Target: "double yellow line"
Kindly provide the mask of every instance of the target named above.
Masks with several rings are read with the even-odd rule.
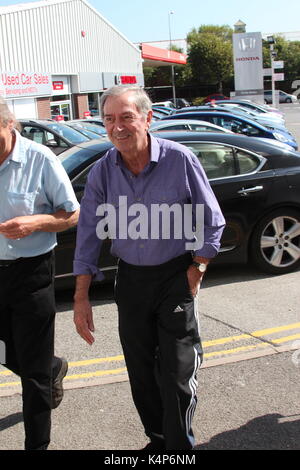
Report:
[[[250,351],[254,349],[270,347],[274,346],[275,347],[288,342],[300,339],[300,333],[273,339],[263,340],[266,336],[290,330],[300,329],[300,322],[297,323],[255,331],[251,333],[231,336],[203,342],[204,354],[204,358],[207,359],[212,358],[217,356],[232,355],[242,352]],[[69,374],[64,378],[67,380],[90,379],[91,378],[122,374],[126,373],[126,367],[119,368],[106,370],[99,370],[78,374]],[[96,358],[78,361],[69,362],[69,369],[74,368],[114,362],[120,362],[124,361],[124,355],[117,355],[103,358]],[[206,350],[211,347],[234,343],[251,339],[260,339],[260,341],[255,344],[228,349],[219,350],[211,352],[207,352]],[[6,382],[0,383],[0,387],[12,387],[20,385],[20,381],[15,381],[13,382]],[[0,377],[13,375],[12,372],[6,370],[4,371],[0,371]]]

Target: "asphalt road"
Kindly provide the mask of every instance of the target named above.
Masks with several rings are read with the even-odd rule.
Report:
[[[204,344],[205,361],[198,374],[199,388],[199,400],[194,419],[194,428],[197,444],[196,450],[217,449],[300,449],[300,411],[299,390],[300,368],[300,271],[282,276],[271,276],[260,273],[249,266],[211,266],[205,278],[199,296],[199,304],[202,340]],[[96,330],[96,341],[92,347],[88,346],[76,334],[72,320],[72,290],[57,293],[56,354],[65,356],[69,362],[69,371],[65,381],[65,397],[60,407],[53,412],[51,450],[72,449],[125,450],[130,451],[141,448],[147,443],[143,430],[132,401],[124,362],[117,332],[117,310],[113,301],[111,284],[92,291]],[[22,449],[24,437],[19,379],[0,366],[0,449]],[[288,125],[300,143],[300,105],[281,105],[286,113]]]

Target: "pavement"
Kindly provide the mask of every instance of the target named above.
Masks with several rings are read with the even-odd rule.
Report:
[[[198,405],[195,413],[193,426],[196,439],[196,450],[300,450],[300,292],[299,287],[300,271],[281,276],[271,276],[258,272],[249,266],[210,266],[199,295],[200,320],[205,356],[205,361],[198,373]],[[96,329],[94,346],[90,347],[82,341],[75,332],[72,320],[72,291],[57,292],[56,354],[65,356],[69,362],[69,370],[65,382],[65,394],[63,402],[52,414],[52,437],[49,450],[100,450],[111,459],[121,450],[126,451],[128,455],[135,455],[133,451],[146,445],[147,439],[132,401],[128,379],[117,331],[117,309],[113,301],[112,286],[108,285],[91,290]],[[0,366],[0,450],[23,450],[24,435],[22,411],[21,389],[18,378]],[[297,130],[296,137],[300,143],[300,106],[296,106],[287,110],[291,125]]]

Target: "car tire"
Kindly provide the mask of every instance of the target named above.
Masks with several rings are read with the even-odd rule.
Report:
[[[291,272],[300,267],[300,211],[288,208],[281,208],[267,215],[258,223],[253,232],[250,243],[250,258],[252,263],[263,272],[274,274],[283,274]]]
[[[292,102],[291,98],[286,98],[285,102],[288,103],[292,103]]]

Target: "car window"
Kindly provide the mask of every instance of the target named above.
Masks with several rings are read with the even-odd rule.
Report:
[[[89,138],[85,136],[81,133],[64,124],[54,123],[49,122],[47,125],[49,128],[55,131],[60,135],[67,139],[68,141],[73,143],[75,144],[89,141]]]
[[[173,130],[188,130],[188,126],[184,124],[175,124],[171,126],[167,126],[163,129],[166,130],[170,131]],[[161,130],[163,130],[162,128]]]
[[[211,143],[200,143],[180,142],[186,146],[197,156],[205,171],[209,179],[218,178],[235,175],[236,173],[234,161],[234,156],[232,148],[217,144]]]
[[[196,131],[206,132],[210,132],[223,131],[220,129],[218,129],[214,127],[204,125],[194,124],[189,124],[190,129]]]
[[[238,161],[239,174],[243,174],[250,173],[256,170],[260,164],[260,160],[255,155],[249,154],[243,151],[237,149],[236,153],[237,163]]]
[[[232,132],[249,135],[253,136],[258,135],[259,135],[260,131],[256,128],[250,124],[246,123],[241,120],[228,117],[217,117],[213,118],[215,119],[214,123],[224,128],[232,131]]]
[[[44,130],[38,127],[32,126],[24,126],[21,132],[22,136],[41,144],[45,144],[46,139]]]

